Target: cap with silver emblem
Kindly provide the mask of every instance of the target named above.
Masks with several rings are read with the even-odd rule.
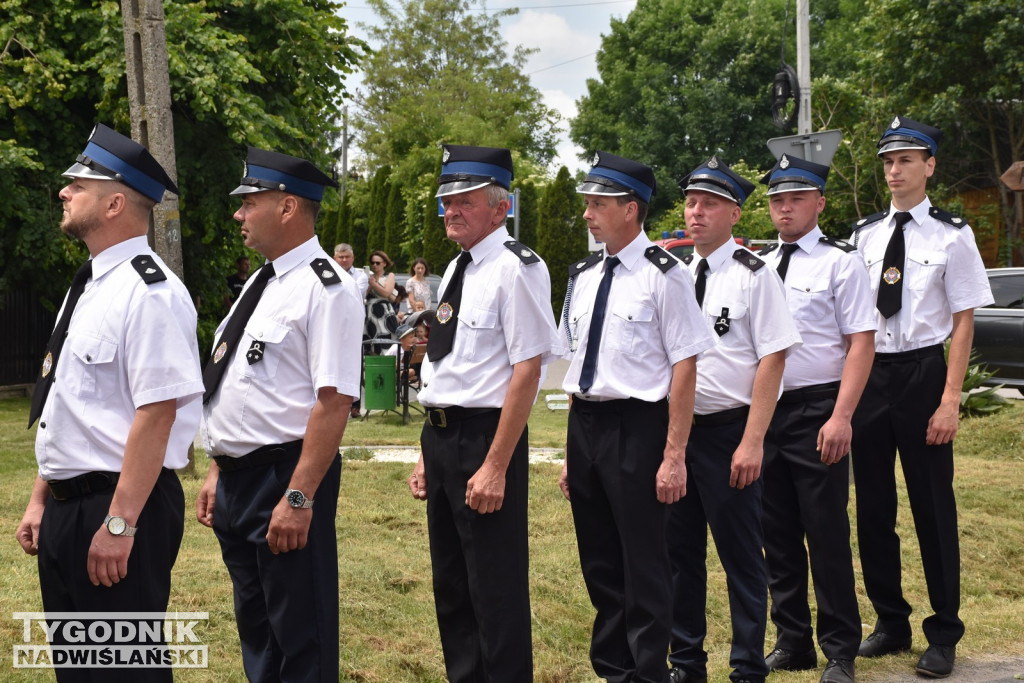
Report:
[[[231,195],[244,194],[275,190],[292,194],[317,202],[321,202],[326,187],[338,187],[338,183],[322,172],[317,167],[307,160],[289,155],[257,148],[249,147],[239,186],[232,191]]]
[[[439,188],[434,197],[439,197],[468,192],[494,183],[510,191],[511,181],[514,177],[511,153],[509,149],[445,144],[443,148],[441,173],[438,179]]]
[[[164,169],[144,146],[102,124],[96,124],[88,141],[84,152],[78,156],[76,162],[61,175],[68,177],[118,181],[156,202],[162,201],[165,190],[178,195],[178,189]]]
[[[713,155],[709,160],[695,169],[680,181],[679,186],[685,194],[694,190],[704,191],[721,196],[742,206],[745,201],[755,188],[754,184],[737,174],[723,161]]]
[[[611,196],[635,196],[646,203],[650,203],[651,197],[656,191],[656,182],[653,170],[644,164],[606,152],[597,151],[592,162],[593,167],[576,191],[581,194],[595,194]]]
[[[828,175],[830,170],[829,166],[819,164],[786,154],[783,154],[772,169],[765,176],[761,178],[760,183],[769,186],[768,196],[788,192],[817,190],[823,194]]]
[[[887,152],[903,149],[918,149],[928,151],[933,157],[936,153],[938,145],[942,138],[942,130],[904,117],[896,116],[878,143],[879,150],[876,155],[881,156]]]

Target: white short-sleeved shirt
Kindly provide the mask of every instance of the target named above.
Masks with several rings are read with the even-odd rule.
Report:
[[[839,247],[824,241],[820,227],[816,227],[794,243],[799,247],[791,256],[784,285],[788,306],[803,342],[801,346],[787,355],[783,383],[784,391],[841,380],[847,350],[845,335],[876,330],[875,307],[866,269],[860,256],[842,241]],[[773,252],[761,256],[773,269],[777,269],[783,251],[776,246]]]
[[[368,277],[366,273],[362,268],[352,267],[348,272],[352,277],[355,283],[357,293],[361,301],[365,299],[368,286]]]
[[[178,409],[162,464],[168,468],[182,468],[187,462],[187,453],[199,423],[203,387],[196,334],[197,315],[186,287],[149,247],[145,237],[136,237],[111,246],[93,258],[92,275],[74,311],[56,370],[56,375],[41,416],[36,437],[36,453],[40,476],[45,480],[63,480],[92,471],[121,471],[127,439],[137,407],[175,398]],[[147,285],[131,262],[140,254],[149,257],[168,279]]]
[[[710,414],[751,404],[753,383],[761,357],[787,349],[791,352],[800,345],[801,339],[788,308],[781,280],[773,269],[764,266],[758,256],[730,240],[713,252],[707,259],[710,269],[707,276],[703,310],[706,326],[717,337],[717,344],[698,355],[695,406],[695,414]],[[686,268],[695,277],[700,257],[695,252]],[[721,335],[714,331],[715,324],[728,324],[728,330]],[[743,261],[733,256],[739,251]]]
[[[272,261],[275,273],[268,282],[225,371],[220,386],[203,411],[203,445],[208,454],[239,457],[268,444],[284,443],[304,438],[318,389],[331,386],[343,395],[359,396],[361,340],[365,310],[352,277],[324,252],[315,237]],[[266,343],[262,360],[250,365],[245,353],[256,340]],[[339,274],[340,282],[326,286],[317,269],[328,268]],[[216,330],[218,340],[235,307]],[[320,259],[316,269],[311,264]]]
[[[671,255],[659,248],[653,253],[656,259],[667,259],[671,266],[665,273],[645,253],[654,246],[643,231],[616,255],[621,262],[614,271],[602,330],[594,383],[584,398],[601,400],[635,398],[652,402],[668,396],[672,375],[672,365],[714,346],[715,340],[702,321],[702,314],[696,303],[693,283]],[[568,315],[560,323],[559,334],[567,346],[570,332],[574,349],[565,348],[565,357],[571,361],[562,386],[567,393],[580,394],[579,382],[590,337],[590,324],[598,289],[604,276],[606,255],[576,276],[569,303]]]
[[[451,352],[435,364],[425,357],[421,369],[422,389],[417,396],[423,405],[433,407],[497,408],[504,404],[514,365],[540,355],[542,366],[546,366],[557,352],[558,344],[550,298],[550,281],[546,265],[542,260],[527,264],[505,244],[513,242],[506,229],[498,228],[470,249],[473,261],[466,266],[457,330]],[[448,264],[439,290],[443,295],[455,269],[456,259]]]
[[[910,210],[912,220],[906,224],[904,235],[906,256],[901,310],[887,320],[876,310],[877,331],[875,338],[876,352],[887,353],[906,351],[942,343],[952,331],[952,314],[988,305],[994,302],[983,263],[972,230],[965,222],[958,228],[933,216],[931,202],[927,199]],[[873,301],[877,300],[885,251],[894,228],[895,207],[891,206],[888,213],[879,220],[856,229],[853,239],[867,266]]]

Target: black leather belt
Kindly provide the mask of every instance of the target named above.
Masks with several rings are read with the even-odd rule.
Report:
[[[466,408],[455,406],[443,408],[429,408],[426,412],[426,420],[432,426],[438,428],[446,428],[449,424],[471,418],[500,412],[501,408]]]
[[[667,399],[651,402],[636,398],[615,399],[602,401],[589,400],[574,394],[573,405],[574,409],[595,413],[619,413],[629,411],[650,409],[667,403]]]
[[[839,382],[826,383],[797,388],[783,392],[778,401],[781,404],[802,403],[815,400],[834,398],[838,397],[839,386]]]
[[[120,473],[96,471],[87,473],[65,480],[52,480],[47,482],[51,494],[56,501],[63,501],[95,493],[100,493],[115,487],[119,479]]]
[[[745,420],[749,412],[749,406],[746,405],[705,415],[693,414],[693,425],[698,426],[718,426],[728,424],[742,420]]]
[[[874,359],[875,363],[883,363],[902,362],[914,360],[919,360],[931,357],[943,355],[943,344],[937,344],[907,351],[891,353],[882,353],[876,352]]]
[[[237,457],[222,455],[212,456],[221,472],[231,472],[274,463],[301,454],[303,441],[302,439],[282,444],[273,444],[261,447],[243,456]]]

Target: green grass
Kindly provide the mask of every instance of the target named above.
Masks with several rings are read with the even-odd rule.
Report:
[[[433,609],[424,504],[411,499],[405,483],[411,465],[347,460],[343,470],[338,522],[342,680],[367,683],[444,681],[443,666]],[[957,445],[957,492],[960,511],[963,566],[963,617],[968,629],[959,649],[960,656],[1015,655],[1024,641],[1024,517],[1022,408],[1020,403],[992,417],[964,420]],[[569,507],[557,489],[558,464],[531,465],[531,587],[536,681],[543,683],[594,682],[588,658],[589,636],[593,615],[581,576]],[[10,619],[11,612],[41,610],[34,558],[25,557],[13,536],[34,477],[33,432],[25,429],[28,402],[24,399],[0,400],[0,508],[5,542],[0,543],[0,617],[0,661],[0,681],[25,680],[24,673],[11,668],[12,645],[21,639],[20,623]],[[194,520],[194,500],[202,480],[198,474],[183,475],[187,514],[185,536],[174,573],[170,610],[210,612],[210,623],[199,632],[210,647],[210,669],[176,672],[177,681],[244,681],[232,613],[230,583],[213,534]],[[723,682],[728,676],[729,622],[724,578],[716,557],[711,553],[708,603],[710,680]],[[344,445],[416,443],[420,427],[377,414],[350,427]],[[927,613],[927,598],[909,512],[904,500],[899,522],[904,545],[904,585],[917,622]],[[533,445],[557,447],[564,441],[565,412],[550,413],[541,402],[530,423]],[[858,675],[868,680],[912,671],[914,656],[896,656],[857,662]],[[774,683],[817,682],[820,671],[772,675]],[[871,623],[875,617],[859,583],[862,620]],[[915,654],[921,653],[924,638],[915,627]],[[35,678],[52,680],[52,672],[39,672]],[[774,638],[770,624],[767,648]]]

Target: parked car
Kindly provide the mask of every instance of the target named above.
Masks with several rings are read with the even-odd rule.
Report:
[[[685,236],[685,232],[680,230],[674,233],[662,232],[662,239],[654,240],[653,243],[660,246],[670,253],[678,260],[682,261],[683,257],[694,252],[694,243],[692,239]],[[733,241],[742,246],[748,246],[748,240],[743,237],[735,237]]]
[[[426,277],[430,284],[431,290],[431,297],[434,307],[436,307],[438,302],[440,284],[442,279],[440,275],[432,273]],[[408,273],[395,273],[395,279],[396,285],[400,285],[404,288],[406,283],[410,276]]]
[[[991,385],[1000,384],[1017,389],[1024,395],[1024,267],[987,269],[987,273],[994,297],[995,303],[988,307],[976,309],[974,313],[974,337],[973,344],[979,355],[978,361],[985,364],[994,375],[985,383]]]

